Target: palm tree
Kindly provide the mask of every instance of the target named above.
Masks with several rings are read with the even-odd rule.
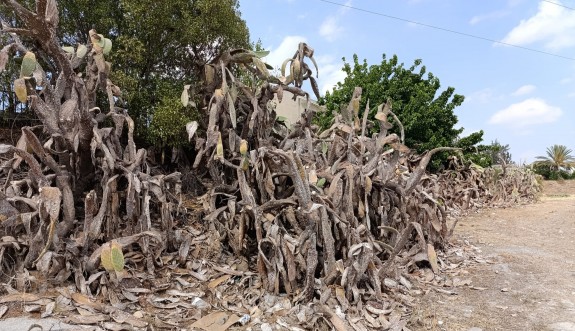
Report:
[[[563,145],[554,145],[547,148],[546,152],[547,156],[537,156],[538,161],[536,163],[548,165],[551,169],[557,171],[561,168],[570,168],[575,167],[575,157],[571,156],[572,150]]]

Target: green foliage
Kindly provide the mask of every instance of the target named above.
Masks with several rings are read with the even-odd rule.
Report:
[[[481,140],[481,136],[483,135],[483,131],[473,133],[467,137],[461,139],[456,142],[456,146],[462,148],[462,150],[466,159],[474,163],[483,167],[488,167],[494,165],[511,164],[513,163],[509,149],[509,145],[502,145],[497,140],[493,141],[488,145],[477,145]]]
[[[330,127],[332,123],[334,116],[334,110],[332,109],[328,109],[328,111],[323,111],[315,113],[313,120],[313,123],[319,126],[322,130]],[[320,104],[324,104],[325,102],[325,98],[323,98],[319,100]]]
[[[464,129],[455,127],[457,119],[454,113],[454,108],[462,104],[464,96],[454,93],[455,89],[451,86],[441,92],[440,80],[431,73],[427,73],[426,67],[421,65],[421,60],[416,60],[412,66],[407,69],[398,59],[395,55],[388,60],[384,54],[380,64],[369,66],[365,60],[361,64],[358,60],[358,56],[354,54],[353,63],[345,62],[343,70],[347,75],[343,83],[339,82],[332,92],[327,93],[320,103],[325,104],[332,113],[324,114],[317,119],[316,124],[326,127],[329,123],[334,112],[350,101],[354,89],[357,85],[363,88],[363,92],[360,109],[365,109],[365,105],[368,99],[371,105],[377,105],[383,103],[389,98],[393,101],[393,112],[397,114],[405,129],[406,145],[420,152],[442,146],[452,146]],[[431,168],[437,168],[446,158],[446,154],[434,161]],[[472,140],[477,142],[481,141],[481,135],[476,134]],[[399,134],[398,126],[394,126],[391,131]],[[371,111],[375,113],[375,107]]]
[[[513,163],[509,145],[503,145],[498,142],[498,140],[494,140],[496,141],[492,141],[491,146],[490,144],[491,157],[493,161],[493,164],[511,164]]]
[[[478,146],[476,145],[482,141],[483,131],[481,131],[472,133],[468,136],[456,139],[454,143],[455,147],[461,148],[462,153],[466,159],[474,163],[483,167],[487,167],[491,165],[491,160],[489,156],[484,153],[484,146],[480,145]]]
[[[563,169],[559,170],[554,169],[550,164],[543,163],[539,162],[534,162],[531,167],[533,171],[537,174],[541,175],[544,179],[549,180],[571,179],[575,179],[575,171],[570,172]]]
[[[34,53],[30,52],[27,52],[24,56],[22,60],[20,74],[20,78],[28,77],[32,76],[33,71],[36,69],[37,65],[36,57]]]
[[[575,167],[575,158],[572,154],[572,150],[563,145],[558,145],[556,144],[552,146],[547,148],[546,152],[546,156],[536,156],[537,161],[535,163],[541,164],[549,166],[551,170],[559,171],[561,168],[568,169]]]
[[[119,86],[122,86],[122,97],[126,102],[130,114],[135,121],[138,143],[155,143],[161,140],[171,146],[173,141],[165,141],[165,137],[173,137],[185,132],[184,126],[178,127],[178,133],[169,131],[176,127],[167,119],[175,117],[182,118],[187,114],[175,115],[180,106],[169,112],[166,108],[168,104],[175,105],[175,101],[166,101],[165,90],[180,91],[185,84],[192,84],[190,95],[200,86],[204,64],[214,59],[222,49],[239,48],[249,48],[249,30],[239,11],[239,2],[235,0],[167,0],[163,1],[149,0],[103,0],[95,2],[91,0],[60,0],[59,5],[62,11],[60,36],[64,44],[86,43],[86,32],[93,27],[110,39],[113,49],[108,58],[114,65],[111,79]],[[167,127],[161,128],[159,123],[165,123]],[[156,117],[156,111],[164,112]],[[147,126],[151,123],[155,123],[153,128]],[[174,140],[178,145],[182,140]],[[179,92],[175,100],[179,99]]]
[[[249,87],[255,94],[258,86],[260,86],[263,82],[263,80],[257,77],[255,73],[251,72],[244,67],[238,67],[240,66],[232,68],[232,71],[235,77],[245,85]],[[251,42],[249,49],[256,54],[261,54],[267,52],[264,48],[260,39],[255,42]]]
[[[185,131],[185,124],[197,118],[198,113],[193,108],[189,107],[183,107],[178,97],[173,95],[168,95],[162,97],[155,110],[148,131],[150,142],[156,145],[165,146],[171,146],[178,147],[184,145],[188,140]]]
[[[575,179],[575,171],[572,171],[575,166],[575,158],[572,154],[572,150],[563,145],[557,145],[557,144],[547,148],[546,152],[546,156],[537,156],[535,161],[532,165],[534,172],[549,180],[566,179]]]
[[[550,177],[551,171],[550,166],[542,163],[534,162],[531,166],[532,170],[537,174],[542,176],[545,179],[549,179]]]

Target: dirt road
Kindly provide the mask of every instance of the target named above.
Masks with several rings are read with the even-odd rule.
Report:
[[[458,223],[455,238],[474,251],[476,263],[458,270],[456,276],[462,286],[429,291],[424,297],[422,306],[415,311],[415,330],[484,330],[534,330],[575,331],[575,181],[561,183],[553,182],[546,183],[541,201],[535,204],[505,209],[491,209],[469,216]]]

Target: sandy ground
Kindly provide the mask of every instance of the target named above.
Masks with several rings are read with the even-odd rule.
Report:
[[[447,293],[431,290],[424,296],[422,305],[415,310],[413,330],[484,330],[536,330],[575,331],[575,181],[545,182],[541,202],[505,209],[485,210],[461,220],[457,225],[453,241],[473,248],[477,262],[456,271],[461,279],[471,279],[470,285],[441,289]]]

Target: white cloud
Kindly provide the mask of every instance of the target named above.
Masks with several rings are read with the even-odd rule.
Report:
[[[506,11],[500,10],[501,11],[497,11],[486,14],[481,15],[477,15],[471,18],[472,19],[468,22],[472,25],[474,25],[479,23],[483,21],[497,19],[502,18],[508,15],[510,11]]]
[[[571,83],[573,80],[573,79],[569,77],[565,77],[567,78],[564,78],[560,80],[560,84],[564,85],[567,84]]]
[[[339,25],[338,21],[338,17],[331,16],[326,18],[323,22],[320,27],[319,34],[330,42],[336,40],[341,33],[343,32],[343,28]]]
[[[322,56],[317,56],[316,60],[318,64],[319,70],[319,83],[320,93],[325,94],[326,91],[331,91],[335,85],[339,82],[343,82],[346,76],[345,72],[342,71],[343,63],[342,61],[335,61],[334,57],[329,55],[324,55]]]
[[[536,86],[532,85],[524,85],[520,87],[510,95],[515,96],[520,96],[528,94],[533,92],[536,88]]]
[[[307,41],[306,37],[300,36],[286,36],[277,48],[271,48],[269,55],[265,57],[265,61],[269,64],[275,68],[279,68],[282,64],[285,59],[293,57],[293,56],[298,49],[299,42],[305,42]]]
[[[489,123],[492,124],[497,124],[506,125],[516,129],[522,129],[539,124],[555,122],[562,114],[562,110],[560,108],[549,105],[543,99],[535,98],[530,98],[518,103],[513,104],[504,109],[497,112],[491,117]]]
[[[502,42],[519,45],[527,45],[539,42],[542,42],[546,48],[553,50],[558,50],[570,47],[575,45],[575,11],[550,3],[541,1],[539,5],[538,11],[534,16],[522,21],[503,38]],[[555,1],[560,4],[559,0]]]
[[[477,103],[484,104],[489,102],[496,98],[498,98],[495,94],[493,90],[490,88],[485,88],[480,90],[473,92],[468,96],[466,96],[466,103]]]
[[[320,36],[324,37],[328,41],[332,42],[339,38],[339,36],[343,33],[344,29],[340,22],[339,22],[342,16],[349,11],[352,1],[348,0],[337,12],[336,14],[326,17],[320,26],[319,31]]]
[[[507,3],[506,9],[502,9],[485,14],[476,15],[470,19],[469,24],[474,25],[484,21],[494,20],[503,18],[507,16],[512,13],[514,7],[520,4],[524,0],[508,0]]]

